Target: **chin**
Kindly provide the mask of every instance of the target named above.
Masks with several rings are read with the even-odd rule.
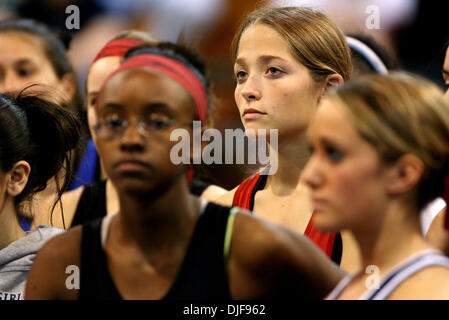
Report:
[[[142,177],[134,177],[128,176],[124,177],[118,177],[114,179],[112,177],[111,179],[118,192],[139,194],[142,193],[151,193],[155,189],[157,189],[154,179],[145,179]]]
[[[313,216],[313,220],[314,226],[323,232],[331,233],[335,233],[343,229],[341,225],[341,222],[337,219],[336,219],[335,215],[325,212],[315,212]]]

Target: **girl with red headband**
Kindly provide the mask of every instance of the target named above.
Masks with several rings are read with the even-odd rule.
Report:
[[[197,120],[204,121],[207,114],[207,91],[202,63],[187,49],[171,44],[160,44],[154,47],[144,46],[133,49],[120,68],[108,77],[97,97],[98,122],[96,126],[98,152],[105,155],[103,162],[105,170],[117,190],[120,204],[119,213],[72,228],[43,247],[36,259],[28,278],[26,293],[26,299],[178,299],[208,300],[251,299],[275,297],[302,298],[322,298],[345,274],[305,237],[285,228],[268,223],[237,208],[224,207],[194,196],[189,191],[186,177],[188,164],[174,164],[169,157],[176,142],[169,139],[173,130],[182,128],[192,135],[192,121]],[[68,265],[79,267],[79,288],[66,288],[66,269]]]
[[[108,213],[117,212],[118,208],[118,202],[115,190],[111,184],[107,180],[95,147],[96,134],[92,127],[96,124],[96,114],[94,108],[97,93],[100,87],[110,73],[114,70],[119,67],[126,52],[132,47],[146,43],[155,43],[159,40],[147,33],[134,30],[127,30],[117,34],[110,39],[95,56],[87,74],[86,83],[87,109],[87,119],[89,130],[91,137],[87,142],[85,156],[75,179],[77,186],[74,190],[64,193],[61,200],[62,206],[55,209],[56,214],[54,216],[53,225],[66,229],[74,224],[79,224],[89,219],[104,216]]]
[[[89,160],[84,165],[85,171],[89,172],[97,182],[85,185],[64,194],[62,199],[65,222],[66,226],[73,226],[81,224],[88,220],[93,219],[117,212],[119,207],[117,194],[115,189],[105,173],[103,169],[95,147],[97,134],[94,129],[97,122],[95,108],[96,97],[101,86],[109,75],[113,71],[119,67],[127,51],[134,47],[144,44],[156,44],[159,40],[147,33],[134,30],[128,30],[120,33],[113,37],[98,53],[95,57],[89,70],[86,81],[87,103],[87,109],[88,123],[92,139],[87,144],[87,152]],[[208,199],[214,198],[224,194],[226,190],[214,185],[204,183],[197,179],[192,179],[193,171],[190,169],[191,191]],[[199,192],[195,192],[196,188]]]

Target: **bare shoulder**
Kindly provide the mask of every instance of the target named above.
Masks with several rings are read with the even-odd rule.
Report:
[[[219,198],[228,193],[228,190],[216,185],[209,185],[203,192],[200,197],[209,201],[214,201]]]
[[[234,297],[247,299],[277,297],[281,297],[289,292],[296,297],[302,297],[306,292],[308,298],[321,298],[331,290],[346,273],[334,263],[316,246],[306,237],[292,230],[269,222],[242,211],[235,217],[229,263],[229,269],[231,284],[231,290]]]
[[[80,225],[54,237],[44,244],[38,253],[28,275],[25,294],[26,299],[75,299],[77,292],[73,290],[68,290],[66,283],[68,276],[67,270],[73,270],[73,265],[79,269],[80,261],[80,251],[82,230]]]
[[[441,266],[433,266],[424,269],[418,272],[402,283],[392,294],[389,299],[396,300],[449,300],[449,268]]]
[[[66,259],[71,260],[76,256],[74,250],[79,251],[81,243],[82,233],[82,226],[76,226],[54,237],[47,242],[45,244],[39,252],[39,254],[45,255],[49,255]]]
[[[226,192],[213,200],[215,203],[226,206],[232,206],[233,200],[235,193],[239,186],[238,186],[231,190]]]
[[[282,226],[271,223],[257,216],[251,214],[251,212],[240,208],[238,213],[234,221],[233,233],[232,238],[232,242],[240,245],[234,249],[236,254],[242,254],[242,258],[254,258],[259,253],[263,256],[270,254],[277,254],[279,253],[278,249],[287,247],[290,245],[294,245],[294,243],[299,234]],[[254,255],[248,255],[245,251],[249,248],[257,248],[257,250],[253,251]]]
[[[241,209],[235,220],[232,238],[233,243],[240,244],[235,249],[235,254],[242,254],[241,259],[261,259],[273,256],[279,257],[283,255],[289,256],[294,255],[300,259],[298,261],[304,264],[316,265],[320,262],[326,262],[325,264],[331,266],[336,266],[309,238],[289,228],[276,224],[270,222],[262,218],[253,215],[247,210]],[[246,254],[248,249],[252,249],[253,254]]]

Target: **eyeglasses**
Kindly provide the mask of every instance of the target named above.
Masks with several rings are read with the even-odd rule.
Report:
[[[94,129],[99,136],[103,138],[117,138],[122,136],[127,130],[131,123],[135,123],[138,133],[145,137],[150,137],[156,134],[163,134],[168,132],[173,125],[182,126],[190,125],[191,123],[187,121],[179,121],[163,117],[151,117],[140,119],[135,119],[131,121],[127,119],[121,119],[118,115],[114,114],[104,118],[100,118],[94,128]]]

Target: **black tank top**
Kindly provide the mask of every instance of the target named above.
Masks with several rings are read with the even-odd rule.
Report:
[[[226,229],[231,208],[222,206],[212,203],[208,203],[204,211],[200,216],[194,229],[186,255],[173,284],[163,299],[168,300],[231,300],[228,283],[228,279],[224,254],[224,246]],[[101,223],[103,219],[98,219],[85,223],[82,228],[81,259],[79,299],[100,300],[111,300],[122,299],[110,275],[107,263],[107,258],[101,243]]]
[[[98,182],[85,186],[77,206],[71,226],[81,225],[88,221],[107,216],[106,199],[106,179]],[[206,182],[197,179],[193,179],[190,185],[190,193],[199,197],[211,183]]]
[[[106,216],[107,212],[106,207],[106,180],[102,180],[92,184],[85,186],[80,198],[71,226],[81,225],[88,221],[89,221]]]

